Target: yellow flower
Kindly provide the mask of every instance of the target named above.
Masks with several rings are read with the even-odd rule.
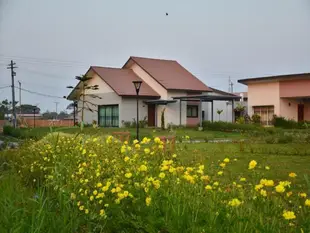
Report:
[[[289,172],[289,177],[293,178],[297,177],[297,174],[292,172],[290,174]]]
[[[139,142],[136,138],[134,141],[133,139],[133,144],[135,144],[139,143]]]
[[[270,170],[270,167],[269,166],[265,166],[266,171],[267,170]]]
[[[164,147],[162,144],[158,146],[159,149],[163,149]]]
[[[89,212],[89,210],[87,209],[85,209],[85,214],[88,214]]]
[[[151,200],[151,197],[147,197],[145,201],[147,206],[150,206],[151,202],[152,198]]]
[[[218,183],[217,181],[213,183],[214,186],[218,186],[219,185],[219,181]]]
[[[307,196],[307,194],[305,193],[299,193],[299,196],[303,198],[306,198]]]
[[[99,213],[100,216],[104,216],[105,214],[105,210],[103,209],[101,209]]]
[[[274,186],[274,181],[272,180],[267,180],[265,184],[265,186],[270,187]]]
[[[254,169],[256,167],[257,163],[255,160],[251,160],[253,161],[250,161],[248,169]]]
[[[85,161],[84,163],[83,161],[82,166],[86,167],[87,165]]]
[[[229,206],[236,207],[240,206],[242,203],[241,201],[236,198],[235,198],[230,201],[228,203]]]
[[[97,183],[97,187],[99,188],[102,187],[102,183],[98,182],[100,183]]]
[[[150,153],[150,149],[149,148],[145,148],[144,151],[145,154],[149,154]]]
[[[74,200],[76,199],[76,195],[73,193],[71,193],[71,199]]]
[[[96,191],[95,189],[93,192],[93,196],[94,194],[96,196],[98,193],[97,189]]]
[[[178,156],[175,154],[173,154],[172,157],[175,158]]]
[[[135,147],[138,151],[141,147],[140,144],[135,144]]]
[[[79,207],[79,210],[82,210],[80,211],[84,210],[84,206],[82,205]]]
[[[209,181],[210,179],[211,178],[207,175],[204,175],[203,177],[202,175],[200,179],[203,181]]]
[[[116,187],[115,191],[117,192],[117,193],[121,191],[121,187]]]
[[[159,178],[164,179],[165,177],[165,173],[161,172],[159,175]]]
[[[211,185],[207,185],[206,187],[205,185],[205,188],[208,192],[208,190],[212,190],[212,186]]]
[[[155,189],[159,189],[160,187],[160,181],[159,180],[155,180],[154,182],[153,180],[153,184],[155,188]]]
[[[141,165],[138,170],[141,171],[147,171],[147,166],[143,165]]]
[[[90,201],[92,201],[94,200],[94,196],[90,196],[89,200],[90,198]]]
[[[279,184],[285,187],[287,186],[290,187],[291,182],[287,181],[280,181]]]
[[[279,184],[279,186],[278,184],[275,188],[276,192],[281,193],[285,192],[285,187],[284,186]]]
[[[124,158],[125,163],[126,162],[130,159],[127,155],[125,158]]]
[[[155,137],[154,140],[155,143],[160,143],[161,141],[159,137]]]
[[[242,177],[240,178],[240,182],[245,182],[246,180],[246,178]]]
[[[227,165],[225,163],[221,163],[220,166],[221,167],[223,168]]]
[[[222,174],[223,176],[223,171],[219,171],[217,174],[221,176]]]
[[[295,219],[296,217],[293,211],[289,211],[285,210],[283,212],[283,217],[287,220]]]
[[[225,158],[223,161],[226,163],[229,163],[230,161],[230,159],[229,158]]]
[[[126,173],[125,176],[127,178],[131,178],[132,177],[132,173],[128,172],[130,173]]]
[[[261,189],[260,192],[261,195],[265,197],[267,196],[267,191],[263,189]]]
[[[286,196],[289,197],[292,195],[292,192],[287,192]]]
[[[102,191],[105,192],[110,188],[108,186],[104,186],[103,188],[102,186]]]
[[[310,199],[306,199],[305,202],[305,206],[306,206],[310,207]]]
[[[255,190],[258,191],[264,187],[262,184],[257,184],[259,185],[255,185]]]
[[[81,206],[79,205],[81,204],[79,200],[77,203],[77,206]]]

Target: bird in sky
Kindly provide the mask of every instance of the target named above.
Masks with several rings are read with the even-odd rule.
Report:
[[[168,13],[166,13],[166,16],[168,16]]]

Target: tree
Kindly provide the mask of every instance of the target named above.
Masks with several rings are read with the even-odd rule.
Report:
[[[51,112],[47,111],[43,113],[42,116],[43,119],[55,119],[57,117],[57,113],[55,112]]]
[[[23,104],[20,106],[16,106],[16,112],[19,113],[21,112],[22,114],[33,114],[34,108],[35,110],[35,114],[40,114],[40,108],[36,106],[28,104]],[[21,111],[20,110],[21,108]]]
[[[11,113],[12,103],[12,101],[8,101],[7,99],[3,100],[2,100],[0,104],[0,119],[5,119],[5,115],[7,115],[7,114]],[[15,105],[19,102],[15,101]]]
[[[97,85],[90,85],[89,86],[88,81],[92,79],[92,77],[89,77],[85,75],[80,75],[82,76],[76,76],[76,78],[79,82],[79,84],[75,88],[72,86],[67,86],[67,88],[75,89],[77,90],[81,90],[81,91],[78,97],[78,100],[81,100],[82,104],[83,105],[79,108],[78,108],[77,112],[81,112],[81,130],[83,130],[84,122],[84,111],[87,110],[92,112],[96,111],[97,112],[98,111],[93,109],[89,106],[98,106],[85,98],[87,97],[103,99],[99,96],[94,94],[90,94],[86,92],[89,90],[99,90],[99,86]]]
[[[224,110],[221,110],[217,109],[217,113],[219,116],[219,122],[220,120],[220,116],[223,111]]]

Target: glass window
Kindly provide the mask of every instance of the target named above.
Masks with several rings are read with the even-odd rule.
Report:
[[[274,113],[274,106],[253,106],[253,110],[254,114],[258,114],[261,118],[261,123],[264,125],[271,125]]]
[[[117,105],[101,105],[103,106],[99,106],[99,111],[98,118],[99,125],[105,127],[118,127],[119,125],[119,106]]]
[[[192,118],[197,118],[198,116],[198,105],[187,105],[187,117]]]

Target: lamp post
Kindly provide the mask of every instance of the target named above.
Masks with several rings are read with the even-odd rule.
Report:
[[[136,139],[139,140],[139,92],[141,87],[142,81],[133,81],[133,82],[136,92],[137,98],[136,96],[137,102],[137,114],[136,129]]]
[[[35,120],[36,108],[33,108],[33,117],[34,127],[35,129]]]

